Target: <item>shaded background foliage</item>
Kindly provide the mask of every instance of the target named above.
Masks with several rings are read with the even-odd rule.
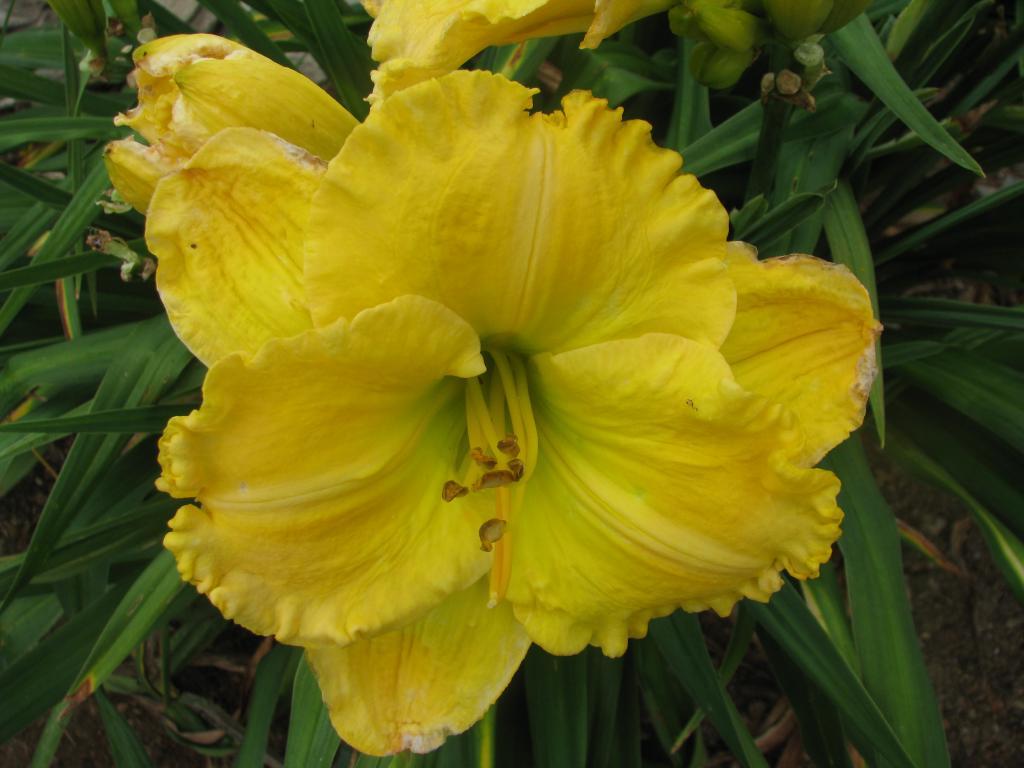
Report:
[[[619,660],[594,652],[559,659],[533,649],[510,688],[484,721],[428,757],[371,758],[350,753],[329,727],[315,682],[296,649],[271,644],[232,626],[178,577],[159,540],[177,503],[155,492],[155,438],[166,419],[195,405],[204,370],[173,337],[151,283],[141,217],[110,200],[100,152],[105,141],[123,134],[109,119],[136,100],[126,81],[138,35],[218,30],[323,82],[354,115],[365,115],[371,63],[364,38],[370,21],[360,9],[328,0],[202,0],[199,11],[170,1],[110,1],[106,34],[74,24],[79,41],[51,16],[21,29],[16,6],[8,6],[0,58],[0,495],[8,538],[0,565],[0,742],[31,729],[34,766],[51,763],[71,722],[102,727],[110,757],[73,752],[66,765],[113,760],[117,766],[221,764],[400,766],[693,766],[722,764],[940,766],[951,763],[943,730],[950,732],[962,765],[1011,765],[1024,759],[1014,742],[977,755],[963,725],[984,726],[966,707],[944,723],[920,650],[916,619],[927,644],[933,632],[992,631],[980,644],[1020,654],[1022,614],[1001,589],[1024,601],[1024,491],[1019,470],[1024,443],[1024,329],[1021,218],[1024,213],[1024,102],[1022,5],[988,0],[877,0],[864,15],[824,41],[830,73],[815,89],[816,112],[759,101],[761,74],[784,64],[777,51],[764,53],[734,88],[713,94],[693,79],[685,63],[692,43],[672,37],[662,15],[630,26],[594,51],[579,51],[577,36],[486,50],[474,63],[540,88],[537,106],[549,111],[573,88],[587,88],[653,125],[656,141],[677,151],[732,212],[733,237],[755,243],[763,256],[809,251],[848,265],[870,287],[886,330],[880,349],[882,365],[866,426],[825,460],[843,479],[844,532],[836,556],[817,581],[788,585],[767,606],[743,602],[728,622],[678,613],[660,621]],[[994,691],[968,649],[933,666],[940,687],[959,686],[982,707],[1005,706],[1007,728],[1021,727],[1019,678]],[[867,455],[886,473],[911,471],[941,492],[905,491],[903,479],[884,486],[903,509],[899,522],[876,486]],[[955,595],[988,607],[985,621],[947,625],[947,603]],[[915,590],[935,600],[910,612],[905,571]]]

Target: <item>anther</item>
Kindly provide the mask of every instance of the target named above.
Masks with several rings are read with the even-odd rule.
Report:
[[[480,526],[479,534],[481,545],[481,550],[485,552],[491,552],[494,546],[502,537],[506,528],[506,521],[498,519],[489,519]]]
[[[506,455],[514,458],[518,456],[520,452],[520,449],[517,438],[515,434],[507,434],[505,437],[497,442],[497,447],[499,451]]]
[[[471,458],[479,465],[484,467],[489,470],[494,468],[497,464],[497,460],[494,458],[484,453],[482,449],[478,447],[474,447],[471,451]]]
[[[497,470],[491,470],[483,473],[473,486],[474,491],[496,488],[515,482],[516,478],[513,472],[507,469],[501,469]]]
[[[466,496],[469,492],[469,488],[466,487],[453,480],[449,480],[445,484],[442,491],[442,499],[446,502],[450,502],[459,497]]]
[[[519,481],[522,477],[525,471],[525,466],[523,461],[517,458],[514,458],[507,462],[507,467],[512,473],[515,481]]]

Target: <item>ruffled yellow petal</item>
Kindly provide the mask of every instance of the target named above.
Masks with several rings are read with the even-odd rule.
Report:
[[[742,243],[730,243],[729,266],[738,294],[737,320],[721,350],[742,386],[786,405],[797,415],[807,437],[801,460],[807,467],[816,463],[863,422],[866,401],[876,372],[875,343],[882,327],[874,318],[868,292],[846,267],[801,254],[758,261],[754,250]]]
[[[643,637],[649,620],[681,607],[692,612],[710,607],[725,615],[741,597],[764,601],[781,585],[781,568],[800,578],[814,576],[838,536],[841,513],[834,501],[840,484],[832,473],[795,466],[793,456],[802,446],[800,427],[785,407],[742,389],[715,348],[676,336],[652,334],[532,359],[530,381],[540,441],[538,462],[519,509],[513,511],[507,530],[512,537],[511,576],[507,596],[533,640],[555,654],[572,654],[592,642],[610,655],[623,654],[629,637]]]
[[[484,366],[476,333],[450,310],[421,297],[404,297],[359,314],[353,321],[266,343],[251,361],[236,354],[219,360],[208,373],[201,409],[171,420],[160,442],[161,489],[176,497],[196,497],[203,507],[185,506],[175,516],[164,544],[175,554],[182,577],[196,585],[227,617],[260,634],[274,634],[282,641],[310,646],[348,643],[415,619],[449,595],[479,580],[490,562],[479,547],[478,528],[494,511],[471,496],[454,505],[443,503],[440,492],[465,453],[464,378],[480,374]]]
[[[501,77],[481,72],[460,71],[395,94],[353,131],[314,198],[306,249],[307,292],[314,323],[325,324],[398,295],[412,293],[438,300],[467,320],[487,343],[501,344],[507,351],[559,350],[650,331],[677,333],[718,345],[732,324],[735,296],[724,262],[728,217],[716,197],[689,175],[679,175],[680,157],[653,144],[648,123],[621,120],[621,112],[583,92],[572,93],[563,102],[564,113],[528,115],[532,91]]]
[[[204,145],[180,171],[161,180],[149,206],[146,231],[147,246],[158,258],[157,287],[177,334],[197,357],[208,365],[236,351],[252,356],[270,338],[293,336],[311,327],[303,284],[302,246],[311,198],[322,176],[323,162],[269,133],[247,128],[224,130]]]
[[[587,31],[582,47],[596,47],[602,40],[636,19],[669,8],[672,0],[437,0],[428,3],[421,0],[364,0],[364,5],[375,18],[369,37],[373,58],[382,64],[372,75],[376,88],[370,101],[377,101],[408,86],[451,72],[489,46],[519,42],[527,39]]]
[[[127,138],[108,143],[105,149],[104,160],[110,181],[124,200],[142,213],[146,212],[157,182],[164,176],[178,169],[180,164],[162,155],[156,147],[146,146],[131,138]]]
[[[413,625],[344,647],[326,647],[307,650],[307,656],[317,676],[334,725],[343,739],[361,752],[382,756],[404,750],[422,753],[438,748],[448,735],[459,734],[479,720],[508,684],[529,648],[529,639],[507,603],[487,609],[487,583],[484,578],[468,589],[455,593]]]
[[[135,50],[135,77],[139,92],[139,105],[114,120],[139,132],[160,157],[158,167],[178,168],[209,139],[223,128],[250,127],[269,131],[327,161],[334,156],[357,121],[322,89],[306,77],[232,41],[214,35],[198,34],[161,37]],[[141,201],[135,189],[121,190],[116,169],[111,179],[127,200],[129,194]],[[138,160],[137,156],[116,155],[109,162]],[[142,211],[146,205],[135,205]]]

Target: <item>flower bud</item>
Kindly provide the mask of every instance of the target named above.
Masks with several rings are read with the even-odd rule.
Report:
[[[735,84],[746,69],[750,66],[756,55],[753,49],[738,52],[727,48],[720,48],[710,43],[702,42],[695,47],[689,62],[691,71],[697,81],[710,88],[719,89],[727,88]]]
[[[49,4],[72,34],[84,42],[94,56],[100,59],[106,59],[106,14],[101,0],[48,0]]]
[[[762,42],[766,35],[767,29],[762,20],[750,13],[737,7],[732,7],[718,0],[689,0],[685,5],[675,7],[670,13],[670,25],[673,32],[677,35],[715,44],[717,47],[726,48],[738,52],[746,52]]]
[[[768,16],[775,29],[784,37],[791,40],[801,40],[817,32],[832,10],[834,0],[765,0],[765,5]]]
[[[871,0],[833,0],[832,10],[821,26],[820,31],[827,34],[841,28],[865,11],[871,5]]]

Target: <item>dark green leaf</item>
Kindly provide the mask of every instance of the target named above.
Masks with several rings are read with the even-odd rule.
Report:
[[[330,721],[328,712],[324,704],[319,686],[306,660],[303,656],[297,666],[292,688],[291,710],[284,764],[285,768],[330,768],[339,747],[339,738]]]
[[[911,768],[915,765],[877,705],[813,616],[795,589],[787,583],[782,590],[774,595],[769,605],[751,602],[751,608],[760,624],[803,672],[835,705],[842,715],[852,738],[862,753],[884,759],[887,765]],[[925,762],[916,767],[924,768]]]
[[[524,663],[526,690],[531,735],[537,768],[584,768],[587,764],[587,695],[588,685],[586,656],[555,657],[544,652],[534,645],[530,650]]]
[[[677,611],[673,616],[651,622],[649,631],[668,663],[670,668],[689,693],[692,699],[703,708],[734,755],[746,767],[766,768],[767,764],[754,743],[732,701],[726,692],[708,654],[698,620],[694,615]]]
[[[868,20],[862,15],[841,29],[831,34],[829,38],[851,70],[872,90],[875,95],[928,144],[955,163],[981,176],[982,170],[975,160],[942,128],[931,114],[921,104],[893,66]]]
[[[290,670],[299,657],[300,649],[283,645],[275,645],[261,660],[257,668],[250,697],[245,734],[234,764],[238,768],[248,768],[262,765],[268,742],[270,729],[280,692]]]
[[[854,638],[864,684],[890,722],[908,753],[919,766],[940,768],[949,764],[941,714],[923,660],[903,579],[901,549],[895,519],[881,495],[868,466],[858,435],[854,435],[830,454],[829,463],[842,480],[839,502],[846,514],[840,546],[844,556]],[[873,741],[874,746],[882,754],[882,744]]]

